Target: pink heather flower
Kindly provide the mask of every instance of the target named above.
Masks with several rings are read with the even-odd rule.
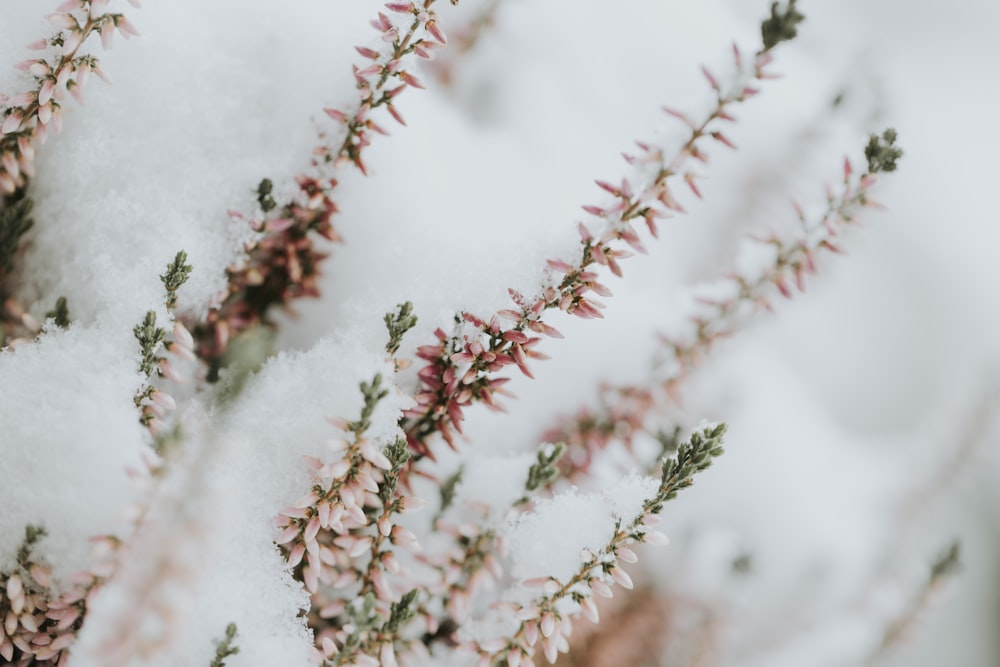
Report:
[[[131,37],[140,35],[139,31],[136,28],[125,15],[117,15],[114,20],[114,24],[125,38],[128,39]]]
[[[590,588],[597,594],[603,597],[612,598],[614,594],[612,589],[603,581],[595,578],[589,582]]]
[[[56,27],[60,29],[69,29],[80,30],[80,27],[75,17],[71,14],[67,13],[70,9],[62,9],[71,3],[64,3],[60,7],[58,12],[48,15],[48,20]]]
[[[23,119],[23,115],[20,109],[16,109],[8,114],[2,125],[0,125],[0,131],[4,134],[11,134],[19,129]]]

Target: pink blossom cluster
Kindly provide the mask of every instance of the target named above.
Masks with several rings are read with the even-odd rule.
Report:
[[[70,646],[74,643],[85,616],[87,597],[110,572],[108,556],[118,546],[115,538],[108,536],[93,540],[97,557],[91,569],[74,575],[67,590],[60,593],[49,567],[30,551],[33,538],[27,537],[20,550],[17,567],[13,571],[0,573],[0,657],[8,664],[24,667],[31,665],[45,667],[68,664]]]
[[[26,179],[34,175],[35,145],[44,143],[50,131],[58,132],[61,127],[61,104],[67,91],[82,103],[82,89],[91,73],[108,82],[110,78],[101,68],[97,58],[91,55],[78,55],[81,47],[92,35],[98,34],[104,49],[110,49],[116,31],[127,39],[140,33],[123,13],[106,13],[108,0],[66,0],[48,20],[60,30],[53,36],[37,40],[29,45],[29,49],[52,52],[49,57],[38,57],[21,62],[16,66],[34,79],[34,88],[12,96],[0,95],[0,193],[11,195],[26,185]],[[134,6],[139,7],[139,0],[130,0]]]

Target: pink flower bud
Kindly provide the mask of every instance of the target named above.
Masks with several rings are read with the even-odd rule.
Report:
[[[115,25],[126,40],[133,36],[139,36],[140,34],[134,25],[123,15],[118,15],[115,21]]]
[[[391,542],[409,550],[416,552],[422,551],[415,535],[408,529],[399,525],[395,525],[392,529],[390,535]]]
[[[629,589],[633,589],[633,583],[631,578],[624,570],[617,566],[613,566],[610,571],[610,574],[615,581],[624,588]]]
[[[380,652],[380,659],[381,667],[398,667],[398,663],[396,659],[394,649],[391,642],[387,642],[382,645]]]
[[[607,598],[613,598],[613,590],[605,582],[599,579],[593,579],[589,584],[591,589],[597,594]]]
[[[599,614],[597,606],[592,597],[583,597],[580,601],[581,609],[583,613],[589,620],[595,624],[599,622]]]
[[[397,75],[402,80],[407,84],[413,87],[420,89],[424,89],[425,87],[417,78],[405,71],[399,71]]]
[[[107,20],[102,23],[100,30],[100,35],[102,46],[105,50],[111,50],[113,43],[114,25],[112,21]]]
[[[417,496],[405,496],[400,499],[400,513],[407,513],[420,510],[426,506],[426,500]]]
[[[69,9],[62,10],[61,7],[71,6],[69,8],[75,8],[81,4],[75,0],[71,2],[64,3],[60,6],[60,10],[56,13],[50,14],[47,18],[53,25],[60,29],[75,29],[79,31],[80,27],[75,17],[68,13]]]
[[[22,113],[20,109],[16,109],[9,114],[0,127],[0,133],[5,134],[11,134],[19,129],[23,118]]]
[[[546,658],[550,664],[554,664],[558,657],[558,641],[556,637],[548,637],[543,640],[543,651]]]

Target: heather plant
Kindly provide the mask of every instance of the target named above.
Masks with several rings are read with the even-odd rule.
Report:
[[[510,388],[534,377],[581,321],[602,319],[614,286],[677,218],[711,196],[712,157],[736,147],[730,132],[743,106],[766,103],[768,82],[778,77],[783,49],[806,19],[794,0],[763,7],[754,47],[732,45],[722,67],[702,67],[704,102],[663,107],[664,131],[624,152],[624,172],[598,180],[581,216],[561,221],[558,242],[540,241],[511,263],[517,276],[490,270],[488,257],[507,229],[483,231],[477,257],[458,257],[430,228],[423,246],[399,249],[419,266],[472,265],[474,279],[449,278],[448,286],[475,297],[434,297],[392,266],[373,261],[366,275],[343,275],[336,267],[367,252],[350,238],[358,228],[357,193],[379,178],[381,145],[420,130],[405,108],[427,88],[459,86],[457,71],[496,25],[503,3],[483,2],[462,14],[457,1],[390,2],[372,11],[370,41],[353,46],[340,90],[310,80],[307,111],[279,99],[270,113],[312,127],[286,136],[226,134],[225,113],[211,111],[209,84],[181,81],[173,91],[202,109],[191,143],[158,165],[183,192],[159,192],[156,174],[138,177],[160,224],[109,232],[100,207],[120,222],[132,209],[113,192],[91,210],[58,159],[45,160],[46,139],[59,131],[67,92],[78,99],[89,72],[109,80],[93,40],[109,50],[115,33],[138,37],[144,11],[175,27],[178,46],[160,34],[151,48],[138,39],[120,48],[148,49],[166,71],[201,30],[230,11],[208,7],[196,19],[93,0],[72,0],[47,17],[56,30],[29,45],[42,55],[24,62],[10,92],[0,90],[0,293],[3,298],[0,380],[10,396],[3,413],[4,503],[11,507],[0,546],[0,658],[15,665],[321,665],[473,664],[479,665],[584,664],[589,651],[611,664],[685,664],[679,654],[712,655],[738,643],[698,628],[712,604],[684,606],[685,596],[655,576],[661,562],[683,571],[694,558],[663,556],[674,499],[717,464],[730,426],[684,412],[687,385],[718,347],[798,290],[849,242],[850,229],[877,207],[878,179],[895,171],[902,154],[894,129],[857,133],[839,174],[824,195],[788,207],[788,225],[740,230],[726,270],[689,288],[658,337],[647,377],[596,386],[596,398],[569,412],[547,409],[534,437],[498,453],[483,451],[485,409],[501,422],[517,399]],[[958,562],[957,545],[905,582],[912,597],[875,619],[853,649],[873,662],[891,648]],[[288,337],[311,300],[332,309],[332,329],[297,351]],[[82,107],[51,150],[108,143]],[[633,626],[669,636],[644,656],[629,658]],[[361,284],[385,279],[414,293],[368,300]],[[384,198],[410,203],[406,183],[380,181]],[[217,132],[228,137],[224,156],[204,155]],[[751,570],[751,557],[740,555],[724,575]],[[135,267],[100,250],[135,251]],[[18,413],[54,419],[39,431]],[[673,629],[667,634],[654,617],[669,614]],[[437,156],[421,153],[418,163],[431,170]],[[101,109],[128,114],[117,98]],[[139,85],[161,81],[143,69]],[[362,308],[343,296],[357,290]],[[80,247],[64,249],[63,233]],[[617,340],[600,354],[616,355]]]

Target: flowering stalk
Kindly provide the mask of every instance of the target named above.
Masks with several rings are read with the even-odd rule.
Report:
[[[393,515],[421,508],[423,503],[416,498],[397,494],[397,476],[409,455],[404,441],[399,440],[382,451],[376,443],[365,437],[374,408],[388,393],[379,374],[369,383],[361,383],[361,389],[365,402],[358,420],[351,422],[337,420],[336,424],[351,440],[336,440],[331,447],[342,456],[328,463],[312,457],[306,458],[314,472],[314,485],[311,491],[293,506],[282,511],[279,517],[280,534],[276,541],[286,553],[288,562],[317,602],[323,601],[321,584],[337,588],[360,585],[360,597],[371,596],[373,606],[377,601],[384,609],[397,600],[385,573],[399,574],[399,563],[392,550],[386,548],[386,541],[403,549],[420,550],[412,531],[393,523]],[[325,658],[343,654],[345,658],[380,646],[387,641],[381,634],[352,638],[348,622],[330,622],[349,610],[341,602],[322,606],[311,623],[322,631],[317,634]],[[367,554],[367,563],[361,564],[356,561]],[[378,615],[374,606],[371,613]]]
[[[280,534],[276,542],[286,551],[289,564],[294,567],[304,564],[297,572],[309,591],[315,594],[321,581],[333,585],[335,569],[344,568],[347,578],[336,583],[347,585],[360,581],[360,573],[350,566],[350,560],[367,552],[373,542],[372,536],[356,537],[349,531],[368,527],[370,522],[364,508],[371,494],[378,493],[383,471],[391,469],[392,463],[374,442],[364,437],[371,424],[370,419],[378,403],[388,395],[389,390],[382,386],[382,375],[376,374],[371,382],[362,382],[360,388],[365,402],[358,420],[351,422],[340,419],[332,421],[349,438],[332,441],[329,446],[338,457],[329,462],[313,457],[306,457],[307,462],[314,472],[314,483],[311,491],[292,506],[282,511],[279,517]]]
[[[457,321],[470,325],[472,330],[449,335],[439,328],[435,333],[438,342],[418,348],[417,355],[427,363],[418,374],[421,386],[416,395],[417,406],[406,412],[402,425],[412,449],[419,456],[431,455],[431,437],[438,432],[453,449],[456,432],[460,433],[465,408],[478,401],[498,410],[495,398],[509,379],[494,377],[499,370],[515,364],[527,377],[532,377],[526,360],[546,356],[533,349],[541,340],[537,334],[561,338],[561,333],[541,320],[546,310],[557,309],[584,318],[600,318],[603,305],[590,295],[608,296],[612,293],[600,282],[594,265],[607,267],[616,277],[622,274],[619,261],[633,254],[621,247],[622,243],[641,253],[646,251],[633,225],[643,222],[655,238],[657,231],[656,220],[685,211],[673,194],[674,181],[683,180],[696,196],[700,196],[690,161],[707,161],[704,143],[712,141],[731,147],[731,142],[716,128],[719,123],[734,121],[728,109],[759,92],[750,83],[772,76],[764,70],[772,59],[771,48],[793,36],[800,17],[791,1],[784,13],[773,7],[772,16],[761,26],[764,45],[747,68],[738,49],[734,48],[736,72],[731,83],[725,86],[705,69],[705,74],[717,98],[713,109],[699,122],[668,108],[666,112],[681,119],[691,129],[687,139],[675,154],[640,141],[638,154],[625,157],[638,174],[617,186],[600,180],[596,184],[613,198],[609,205],[583,207],[597,222],[578,225],[581,242],[578,257],[571,262],[558,259],[548,261],[549,278],[532,297],[510,290],[515,307],[484,318],[463,311]],[[775,23],[781,26],[782,38],[774,38]]]
[[[171,395],[151,384],[153,377],[162,377],[175,382],[182,382],[183,378],[175,369],[168,358],[157,355],[161,346],[178,358],[193,360],[193,337],[179,320],[175,320],[171,338],[167,340],[167,331],[157,325],[156,313],[151,310],[146,313],[144,321],[133,329],[134,336],[139,343],[141,352],[140,371],[147,380],[135,393],[134,400],[136,408],[140,410],[140,421],[155,436],[161,432],[166,413],[176,408],[176,403]],[[166,291],[165,303],[168,313],[172,313],[177,304],[177,291],[187,280],[193,267],[186,262],[187,254],[180,250],[160,278]]]
[[[695,288],[696,303],[686,334],[661,337],[666,355],[661,361],[657,386],[602,386],[596,408],[584,407],[573,417],[544,432],[541,439],[552,442],[564,442],[570,447],[563,464],[563,475],[572,479],[586,474],[596,453],[614,442],[622,442],[628,448],[639,433],[659,436],[650,420],[651,414],[675,396],[681,383],[719,341],[742,329],[757,312],[771,309],[772,296],[779,294],[787,298],[792,297],[792,286],[804,291],[806,273],[816,273],[816,255],[826,252],[841,253],[839,238],[843,231],[854,224],[863,209],[879,206],[870,194],[879,173],[894,171],[902,152],[895,144],[896,132],[889,128],[881,135],[871,135],[865,153],[868,166],[864,173],[857,175],[850,162],[845,159],[840,192],[828,191],[824,210],[814,219],[809,219],[801,207],[796,206],[800,223],[791,234],[746,239],[742,256],[753,260],[723,278]]]
[[[548,577],[522,582],[527,586],[541,586],[544,593],[527,604],[501,603],[504,610],[515,615],[520,622],[516,630],[508,636],[470,643],[468,647],[479,655],[479,667],[502,664],[514,667],[531,664],[539,639],[547,661],[554,664],[559,652],[566,652],[569,647],[567,639],[572,629],[572,619],[582,613],[595,623],[599,620],[594,595],[613,597],[611,584],[616,583],[625,588],[633,588],[632,580],[622,568],[621,563],[632,563],[638,560],[630,545],[637,543],[664,543],[665,537],[653,528],[665,503],[675,497],[678,491],[691,485],[695,474],[709,468],[714,458],[722,453],[722,441],[726,428],[724,424],[706,426],[692,434],[689,441],[680,445],[676,458],[664,460],[659,488],[656,494],[644,502],[641,514],[625,524],[620,519],[611,540],[596,554],[586,550],[581,555],[583,562],[577,572],[564,582]]]
[[[389,393],[379,373],[369,382],[360,385],[364,403],[357,421],[332,420],[350,438],[333,442],[331,447],[341,456],[327,463],[314,457],[306,457],[314,472],[314,484],[310,493],[278,516],[280,535],[276,541],[286,553],[288,562],[313,596],[314,613],[309,620],[317,634],[319,656],[333,664],[350,664],[377,654],[395,657],[396,630],[411,618],[415,592],[398,598],[386,575],[400,575],[400,563],[390,545],[417,552],[421,548],[412,532],[395,522],[396,515],[422,508],[423,500],[402,494],[398,487],[399,474],[411,454],[402,437],[383,448],[366,436],[376,407]],[[384,317],[389,337],[385,348],[397,369],[407,366],[406,360],[394,359],[404,334],[417,323],[409,301]],[[358,585],[357,599],[365,601],[359,606],[350,606],[335,597],[329,605],[322,584],[335,588]]]
[[[258,202],[261,214],[253,216],[248,223],[259,236],[247,249],[247,255],[226,270],[228,285],[218,305],[210,310],[205,322],[190,323],[197,342],[197,355],[209,365],[209,381],[217,379],[230,339],[259,324],[269,324],[268,313],[271,308],[285,306],[294,299],[318,296],[319,266],[328,255],[316,249],[314,233],[334,243],[342,239],[331,221],[339,210],[332,196],[338,182],[333,176],[337,169],[349,163],[367,175],[363,154],[374,134],[388,134],[372,117],[373,112],[382,107],[399,123],[406,124],[392,102],[404,89],[424,87],[412,72],[412,56],[427,59],[446,41],[432,9],[435,0],[419,2],[390,2],[385,5],[392,16],[413,17],[406,26],[400,25],[381,12],[372,23],[385,46],[379,50],[360,46],[355,48],[368,64],[353,69],[359,98],[350,110],[327,108],[324,112],[344,127],[344,136],[338,143],[325,140],[313,150],[310,173],[296,175],[297,192],[290,200],[279,205],[272,196],[273,184],[266,178],[258,185]],[[231,218],[247,221],[242,214],[231,210]]]
[[[849,159],[844,161],[842,190],[838,193],[828,190],[826,207],[818,220],[809,220],[801,207],[796,206],[800,224],[795,235],[790,238],[781,238],[777,233],[761,239],[748,239],[748,254],[762,255],[758,251],[763,249],[766,261],[761,268],[752,267],[730,274],[723,282],[707,286],[708,290],[724,293],[722,297],[707,295],[699,296],[698,301],[702,308],[700,313],[692,317],[693,334],[688,340],[663,338],[671,359],[664,382],[668,391],[681,380],[715,342],[741,328],[753,311],[771,308],[771,296],[776,292],[787,298],[792,296],[791,284],[801,291],[805,290],[805,274],[816,272],[815,255],[823,251],[842,253],[837,239],[844,229],[856,223],[859,213],[866,208],[879,206],[869,193],[877,180],[876,174],[894,171],[902,151],[895,146],[896,132],[888,128],[881,137],[872,134],[865,152],[869,168],[856,179]]]
[[[0,193],[11,195],[25,187],[27,178],[34,176],[35,144],[44,143],[50,130],[57,132],[61,129],[61,105],[65,92],[71,93],[78,101],[82,101],[81,92],[91,72],[110,84],[109,76],[101,69],[97,58],[91,55],[77,55],[81,47],[93,34],[99,34],[104,48],[110,49],[116,29],[125,39],[140,34],[123,13],[104,13],[109,0],[67,0],[48,18],[60,31],[52,37],[29,44],[31,50],[44,50],[52,46],[56,51],[51,59],[41,58],[25,60],[16,66],[29,74],[35,79],[34,89],[11,96],[0,94]],[[130,0],[132,5],[138,7],[138,0]]]

